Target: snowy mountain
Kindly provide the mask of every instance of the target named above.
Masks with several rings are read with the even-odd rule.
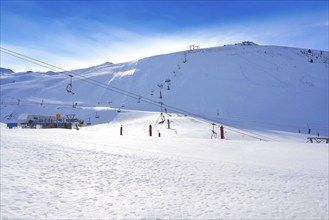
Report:
[[[328,77],[329,55],[327,51],[317,51],[313,50],[274,46],[260,46],[251,42],[212,48],[190,50],[170,54],[160,55],[120,64],[107,63],[97,66],[85,69],[62,72],[51,71],[44,73],[40,72],[8,73],[1,74],[1,122],[15,121],[20,113],[56,115],[58,113],[62,115],[75,114],[79,118],[89,122],[93,125],[109,122],[127,110],[150,111],[161,112],[161,102],[164,110],[168,113],[176,113],[235,127],[259,130],[268,129],[296,132],[300,130],[305,133],[309,127],[313,133],[328,135]]]
[[[10,69],[5,68],[1,67],[0,67],[0,73],[3,74],[10,74],[15,72]]]
[[[49,72],[1,73],[1,117],[0,128],[1,206],[0,219],[218,219],[328,219],[328,143],[306,143],[309,136],[315,136],[318,131],[323,136],[328,135],[328,52],[273,46],[259,46],[249,41],[240,44],[161,55],[121,64],[106,63],[85,69],[62,72],[52,65]],[[13,122],[28,114],[74,116],[92,125],[78,129],[7,129],[4,122]],[[223,124],[225,139],[219,138],[219,128]],[[171,123],[160,123],[164,118]],[[310,127],[312,134],[305,134]],[[161,118],[161,106],[164,112]],[[299,128],[302,134],[297,133]]]

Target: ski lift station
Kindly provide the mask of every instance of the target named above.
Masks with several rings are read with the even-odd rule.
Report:
[[[68,128],[70,127],[70,123],[66,123],[66,122],[65,118],[62,118],[59,114],[55,116],[47,115],[38,115],[24,114],[20,114],[16,120],[18,125],[19,126],[23,128]]]

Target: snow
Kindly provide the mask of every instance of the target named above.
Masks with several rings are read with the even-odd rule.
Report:
[[[148,137],[147,126],[141,128],[147,118],[155,116],[151,114],[143,119],[129,117],[110,124],[87,127],[80,130],[48,129],[1,129],[1,218],[13,218],[88,219],[92,218],[121,219],[212,219],[222,218],[237,219],[328,219],[328,144],[310,144],[302,143],[292,134],[293,141],[266,142],[255,140],[229,140],[196,138],[193,133],[182,137],[165,135]],[[186,123],[181,123],[180,131],[183,127],[194,125],[189,119],[180,118]],[[125,124],[123,135],[119,135],[119,123]],[[128,132],[128,128],[134,131]]]
[[[6,124],[2,123],[0,123],[0,127],[2,128],[6,128],[8,126]]]
[[[97,218],[120,219],[328,219],[328,143],[316,144],[306,143],[308,136],[328,137],[328,75],[329,53],[312,50],[272,46],[260,46],[251,42],[245,42],[240,44],[161,55],[125,63],[115,64],[108,62],[97,66],[65,73],[47,72],[1,73],[1,153],[1,219],[93,219]],[[14,122],[28,114],[41,115],[71,114],[92,124],[79,130],[57,129],[7,129],[5,123]],[[163,114],[166,121],[161,125],[160,104],[162,100],[167,111]],[[71,78],[66,74],[72,74],[72,95],[65,90]],[[220,126],[224,126],[224,139],[220,139]],[[149,136],[149,125],[152,125],[153,137]],[[161,82],[163,99],[159,100]],[[217,133],[217,137],[212,137],[212,129]],[[168,91],[167,79],[172,80]],[[120,136],[121,126],[124,132]],[[310,127],[311,134],[306,133]]]
[[[180,113],[240,128],[260,130],[275,130],[293,132],[300,130],[305,134],[310,127],[313,135],[317,134],[329,136],[328,116],[329,106],[328,74],[329,56],[327,51],[322,52],[314,50],[310,53],[306,49],[272,46],[265,46],[240,44],[228,46],[194,50],[156,56],[130,62],[117,64],[108,63],[85,69],[55,74],[39,73],[14,73],[1,75],[1,99],[2,103],[1,122],[14,122],[19,114],[76,114],[78,118],[91,121],[92,125],[106,123],[117,116],[111,111],[102,111],[100,115],[107,115],[96,120],[94,116],[96,107],[110,107],[114,109],[119,108],[124,104],[126,109],[148,111],[160,111],[158,84],[163,84],[164,88],[162,92],[164,103],[169,112]],[[66,87],[70,81],[68,74],[74,74],[73,81],[73,95],[66,92]],[[70,108],[73,102],[78,102],[77,110]],[[166,79],[171,79],[170,91],[167,88]],[[14,116],[7,120],[9,114]],[[311,58],[314,62],[310,63]]]

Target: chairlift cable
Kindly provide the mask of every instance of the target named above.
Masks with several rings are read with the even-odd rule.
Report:
[[[61,74],[69,76],[72,74],[74,76],[81,79],[82,80],[105,89],[118,93],[122,95],[126,95],[128,97],[136,99],[139,99],[140,95],[131,92],[109,85],[103,83],[86,77],[75,73],[72,71],[68,71],[66,70],[36,59],[27,56],[2,47],[0,47],[2,51],[8,54],[24,60],[35,64],[52,70],[56,71],[60,70],[64,72],[58,72]],[[144,99],[141,101],[154,105],[159,106],[159,104],[157,101],[150,99],[146,97],[141,97]],[[163,87],[163,85],[159,83],[158,87]],[[7,52],[5,51],[9,51],[9,53]],[[178,111],[178,108],[174,108],[177,109]],[[163,105],[165,104],[160,104]]]
[[[128,96],[132,98],[138,98],[138,95],[135,94],[110,85],[105,84],[101,82],[88,78],[82,75],[77,74],[72,71],[68,71],[66,70],[44,62],[24,55],[2,47],[0,47],[3,52],[16,57],[23,60],[30,62],[43,67],[59,73],[65,75],[69,76],[72,74],[72,75],[82,80],[92,84],[117,93]],[[59,72],[59,71],[63,71],[64,72]],[[67,74],[70,73],[71,73],[71,74]]]
[[[141,97],[143,102],[148,103],[152,105],[158,106],[165,107],[170,110],[176,111],[178,113],[186,114],[200,118],[212,121],[214,120],[209,118],[203,115],[190,112],[180,108],[165,104],[163,102],[159,103],[159,102],[139,95],[107,84],[88,78],[82,75],[77,74],[72,71],[68,71],[59,67],[50,64],[24,55],[2,47],[0,47],[1,51],[7,54],[18,58],[35,64],[51,70],[56,71],[64,75],[71,76],[71,75],[76,77],[83,81],[85,81],[96,86],[118,93],[137,100]],[[158,85],[160,88],[164,86],[161,84]],[[217,122],[222,123],[217,120],[215,121]],[[59,72],[59,71],[60,70],[64,72]]]

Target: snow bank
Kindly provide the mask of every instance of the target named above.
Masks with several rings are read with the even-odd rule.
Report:
[[[5,123],[1,123],[0,121],[0,128],[2,129],[7,128],[7,125]]]

